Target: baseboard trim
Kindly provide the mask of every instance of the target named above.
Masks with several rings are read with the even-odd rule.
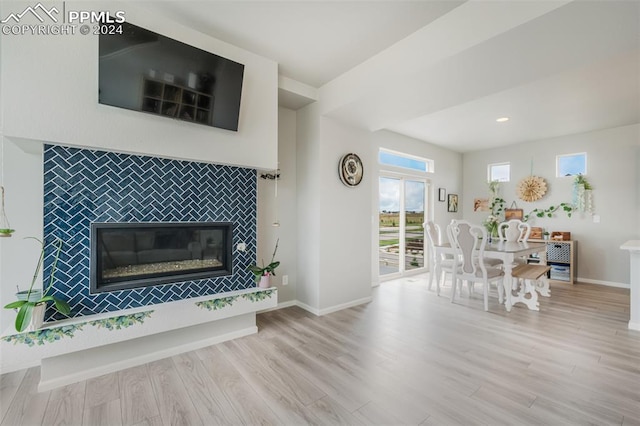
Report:
[[[611,287],[624,288],[628,289],[630,288],[630,284],[614,282],[609,281],[597,280],[577,277],[576,282],[583,283],[601,285]]]
[[[277,306],[263,310],[262,310],[256,313],[263,313],[267,312],[281,309],[286,308],[293,306],[297,306],[298,304],[296,300],[292,300],[290,301],[282,302],[277,304]]]
[[[35,361],[31,361],[23,363],[12,364],[8,366],[3,367],[0,371],[0,375],[2,375],[13,372],[25,369],[27,369],[35,367],[40,367],[41,363],[40,360],[33,360]]]
[[[300,308],[309,312],[317,316],[320,316],[320,312],[319,310],[308,305],[302,302],[296,300],[295,302],[296,306],[300,307]]]
[[[371,296],[367,297],[342,304],[320,310],[320,316],[328,314],[345,309],[364,304],[371,302],[374,298]]]
[[[345,309],[371,302],[373,299],[372,295],[368,297],[359,299],[353,301],[323,309],[314,308],[300,301],[296,301],[296,305],[301,308],[317,316],[321,316],[325,315]]]
[[[635,330],[640,331],[640,323],[632,322],[630,321],[628,324],[628,328],[632,330]]]

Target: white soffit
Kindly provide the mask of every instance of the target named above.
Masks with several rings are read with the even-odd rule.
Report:
[[[410,53],[417,42],[411,38],[429,34],[439,40],[449,40],[432,33],[439,23],[448,21],[441,34],[454,32],[468,24],[468,10],[479,8],[474,15],[480,20],[492,20],[481,12],[485,7],[489,10],[496,5],[483,2],[470,2],[322,88],[320,92],[323,111],[329,116],[372,131],[387,129],[449,148],[462,151],[591,130],[638,121],[638,107],[639,17],[637,2],[573,2],[543,14],[529,8],[532,19],[527,21],[522,14],[515,14],[514,21],[521,21],[519,25],[507,25],[504,17],[497,19],[501,24],[485,33],[486,37],[469,37],[466,45],[456,40],[457,48],[448,56],[439,48],[436,55],[423,53],[422,67]],[[523,115],[501,128],[494,126],[496,117],[513,114]],[[397,69],[387,68],[393,62],[398,63]],[[504,8],[505,2],[495,2]],[[505,31],[494,31],[501,26]],[[430,45],[424,38],[424,46]]]

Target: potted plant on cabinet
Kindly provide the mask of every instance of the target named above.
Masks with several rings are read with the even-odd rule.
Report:
[[[256,283],[261,288],[270,288],[270,277],[271,275],[275,276],[275,269],[280,265],[280,261],[275,261],[275,256],[277,252],[279,241],[278,239],[275,246],[271,261],[268,265],[264,266],[264,260],[262,263],[262,267],[255,265],[251,265],[248,269],[254,274]]]
[[[34,237],[28,237],[39,242],[42,247],[39,259],[29,289],[25,291],[19,291],[16,293],[17,301],[8,304],[3,307],[6,309],[17,309],[18,311],[15,323],[16,331],[21,332],[26,330],[30,331],[34,331],[41,327],[43,321],[46,308],[48,302],[54,302],[55,308],[64,315],[70,314],[70,307],[68,303],[58,298],[48,294],[54,283],[56,268],[63,242],[59,239],[55,240],[57,244],[56,253],[49,278],[49,283],[44,292],[33,288],[43,263],[45,248],[44,242]]]

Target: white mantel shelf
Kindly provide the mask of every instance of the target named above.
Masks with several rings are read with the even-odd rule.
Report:
[[[629,251],[630,255],[630,320],[628,326],[629,329],[638,330],[640,331],[640,240],[629,240],[622,245],[620,249]]]
[[[41,380],[38,391],[43,391],[181,353],[255,333],[257,329],[255,318],[256,312],[277,306],[277,288],[253,288],[245,290],[212,295],[132,309],[53,322],[36,331],[19,333],[7,330],[0,338],[2,354],[0,366],[2,373],[41,364]]]

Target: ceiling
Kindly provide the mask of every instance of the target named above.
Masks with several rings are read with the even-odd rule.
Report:
[[[465,152],[636,123],[640,122],[640,1],[478,1],[266,1],[172,1],[143,3],[181,23],[221,40],[277,61],[280,75],[318,90],[320,100],[338,99],[322,112],[338,120],[374,131],[386,129],[460,152]],[[296,109],[309,102],[295,102],[295,97],[282,93],[279,105]],[[505,116],[511,119],[497,124],[496,119]]]

